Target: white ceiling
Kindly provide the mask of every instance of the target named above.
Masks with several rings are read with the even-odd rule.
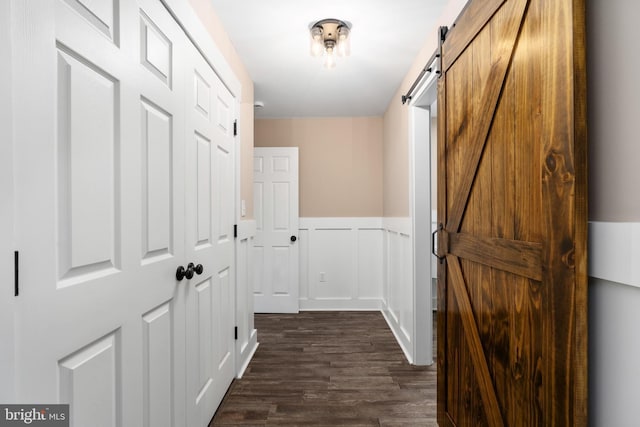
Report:
[[[255,102],[264,102],[264,108],[255,108],[255,118],[321,117],[326,116],[378,116],[383,114],[427,37],[438,37],[432,29],[447,0],[210,0],[254,82]],[[323,68],[323,59],[310,56],[308,27],[311,23],[324,18],[333,18],[348,21],[352,24],[351,37],[351,56],[338,59],[336,68],[331,70]]]

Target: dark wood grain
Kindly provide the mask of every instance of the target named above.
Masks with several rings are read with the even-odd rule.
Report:
[[[449,270],[439,266],[439,346],[438,419],[442,426],[499,425],[519,426],[587,425],[587,165],[586,97],[584,39],[584,0],[507,0],[503,2],[473,0],[467,5],[443,46],[444,73],[439,82],[439,169],[438,220],[446,226],[439,236],[440,255],[446,255]]]
[[[447,259],[453,292],[459,307],[464,336],[473,362],[473,372],[479,385],[480,398],[483,400],[482,410],[484,411],[488,425],[498,427],[505,425],[502,416],[495,391],[482,344],[479,335],[476,321],[458,259],[453,256],[448,256]]]
[[[586,234],[585,230],[586,186],[586,121],[584,112],[586,94],[584,60],[584,2],[574,1],[555,2],[547,0],[544,3],[547,19],[542,20],[543,32],[557,35],[548,41],[548,53],[541,65],[546,77],[541,96],[549,100],[549,109],[543,117],[543,128],[548,132],[541,149],[542,167],[542,184],[544,239],[549,242],[543,254],[543,260],[548,267],[545,271],[544,282],[553,285],[543,287],[545,310],[549,314],[544,333],[545,345],[554,349],[555,355],[546,366],[549,383],[544,395],[545,404],[548,408],[544,422],[550,425],[568,424],[585,425],[587,421],[585,400],[587,393],[586,372],[586,300]],[[583,265],[577,266],[576,259]]]
[[[477,111],[470,111],[471,102],[461,102],[459,105],[468,107],[458,129],[472,129],[469,133],[471,140],[468,152],[456,158],[461,159],[461,171],[458,175],[461,182],[458,187],[458,191],[453,195],[453,201],[447,218],[446,229],[451,232],[458,232],[461,224],[470,193],[493,120],[511,60],[519,31],[528,2],[527,0],[511,0],[504,6],[507,11],[507,21],[496,29],[496,35],[492,47],[495,51],[496,59],[491,65],[487,82],[477,93],[481,100]],[[450,53],[444,49],[444,61]],[[469,128],[469,122],[475,121],[475,126]],[[462,68],[458,73],[463,73],[464,65],[457,65]],[[451,85],[459,86],[454,81]]]
[[[448,53],[444,58],[443,65],[443,70],[447,71],[450,67],[466,48],[480,30],[506,0],[485,0],[482,5],[477,2],[468,2],[463,12],[454,24],[454,28],[458,28],[458,30],[451,33],[450,37],[447,37],[446,46]]]
[[[446,372],[448,368],[446,356],[446,315],[448,311],[448,304],[446,284],[446,266],[440,261],[437,266],[437,303],[438,307],[436,336],[442,338],[437,343],[437,368],[439,372]],[[438,96],[437,155],[437,172],[439,176],[446,174],[446,153],[445,146],[447,129],[446,124],[447,107],[446,100],[446,88],[445,79],[438,79]],[[439,224],[444,224],[446,220],[447,205],[446,192],[446,181],[438,178],[437,183],[437,219]],[[438,424],[443,427],[449,426],[446,408],[446,399],[440,397],[437,401],[438,409]],[[447,395],[446,377],[440,375],[437,380],[437,395],[442,397]],[[438,243],[438,248],[442,247],[441,239]],[[443,53],[440,49],[440,59]]]
[[[457,257],[473,261],[490,267],[509,272],[539,281],[542,277],[541,261],[542,245],[538,243],[507,239],[484,237],[466,233],[449,234],[449,252]]]
[[[209,426],[287,426],[436,426],[436,367],[417,367],[409,365],[380,312],[304,312],[296,315],[276,314],[257,314],[255,319],[260,345],[243,378],[234,382]]]

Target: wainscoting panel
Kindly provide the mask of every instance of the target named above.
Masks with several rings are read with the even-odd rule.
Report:
[[[383,275],[383,231],[381,218],[308,218],[300,218],[300,310],[381,310]]]
[[[253,242],[256,232],[256,224],[255,220],[241,221],[238,225],[238,233],[236,249],[237,271],[236,308],[236,325],[238,329],[238,338],[236,342],[236,374],[237,378],[241,378],[246,368],[257,348],[257,334],[254,324],[253,274],[254,270],[252,266]]]
[[[414,315],[413,270],[411,224],[411,218],[384,218],[384,243],[385,287],[382,311],[391,329],[409,361],[413,364],[414,344]]]

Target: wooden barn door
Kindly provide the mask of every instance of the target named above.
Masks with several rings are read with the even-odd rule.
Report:
[[[439,111],[438,220],[443,227],[438,236],[439,273],[438,356],[438,419],[440,426],[574,426],[587,424],[587,297],[586,235],[587,223],[586,182],[586,88],[584,40],[584,2],[580,0],[470,0],[441,46],[442,74],[439,84]]]

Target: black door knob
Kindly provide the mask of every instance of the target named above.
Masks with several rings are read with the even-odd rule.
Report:
[[[296,242],[297,238],[295,235],[292,235],[290,238],[291,242]]]
[[[188,280],[192,279],[194,275],[194,270],[195,266],[193,263],[189,263],[187,267],[187,269],[184,275]]]
[[[176,271],[176,278],[178,281],[182,281],[186,275],[186,271],[184,267],[183,266],[179,266]]]
[[[194,268],[195,273],[199,275],[201,275],[203,273],[204,269],[202,265],[203,264],[197,264]]]

